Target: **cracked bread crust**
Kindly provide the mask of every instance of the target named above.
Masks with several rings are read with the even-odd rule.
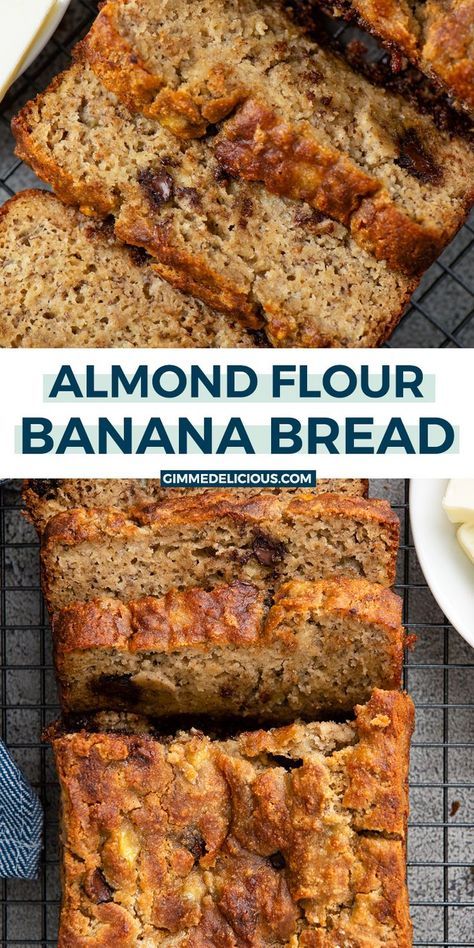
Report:
[[[356,19],[360,25],[376,35],[388,48],[397,50],[448,93],[451,97],[455,106],[474,115],[474,0],[428,0],[424,2],[409,3],[405,0],[351,0],[313,0],[325,9],[349,19]]]
[[[163,743],[143,733],[52,733],[52,740],[62,791],[64,892],[59,939],[60,948],[131,946],[138,943],[196,948],[279,945],[294,948],[333,948],[344,943],[359,948],[408,948],[412,945],[405,872],[408,756],[414,709],[409,698],[401,693],[376,691],[367,705],[357,707],[354,723],[294,725],[282,729],[245,734],[230,740],[212,741],[197,732],[183,733]]]
[[[402,600],[388,589],[365,581],[341,578],[336,580],[288,582],[277,590],[273,607],[266,606],[264,594],[250,584],[238,582],[207,591],[202,589],[173,590],[161,599],[152,596],[126,603],[111,598],[72,604],[53,618],[55,659],[63,710],[77,712],[100,709],[131,710],[153,716],[203,714],[249,717],[273,722],[293,720],[296,715],[314,718],[323,713],[349,712],[356,703],[367,700],[374,687],[389,689],[400,687],[405,635],[401,620]]]
[[[55,516],[48,523],[43,536],[42,553],[44,591],[52,613],[75,600],[113,595],[125,600],[146,595],[162,595],[171,589],[197,585],[206,587],[239,579],[267,589],[291,578],[330,578],[333,574],[365,578],[389,587],[394,583],[399,536],[399,520],[387,502],[335,494],[284,496],[263,492],[248,500],[229,497],[228,492],[210,491],[207,495],[196,498],[180,498],[138,508],[126,514],[116,509],[77,509]]]
[[[31,479],[24,482],[22,496],[28,517],[40,533],[44,530],[47,522],[55,515],[68,509],[81,506],[88,507],[118,507],[125,510],[179,496],[189,497],[189,488],[162,488],[159,479],[122,479],[71,479],[49,480]],[[368,479],[336,479],[318,478],[315,488],[296,489],[290,488],[271,488],[270,493],[292,495],[303,493],[335,492],[364,497],[368,496]],[[233,498],[247,498],[262,492],[261,489],[247,488],[231,488],[230,493]],[[211,488],[200,490],[193,490],[193,496],[205,495]]]

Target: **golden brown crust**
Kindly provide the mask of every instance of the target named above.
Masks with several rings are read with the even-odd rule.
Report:
[[[208,591],[200,588],[190,588],[183,591],[172,590],[163,597],[147,597],[127,603],[114,599],[103,599],[71,604],[53,618],[55,645],[59,655],[92,648],[112,648],[133,652],[146,651],[169,652],[188,647],[207,648],[214,645],[244,647],[259,645],[263,647],[278,640],[290,646],[292,638],[287,622],[289,616],[333,615],[383,627],[393,635],[394,656],[400,666],[404,638],[401,618],[402,600],[389,589],[368,581],[341,577],[335,580],[293,581],[282,584],[275,593],[275,604],[264,618],[263,595],[251,584],[237,581],[229,586],[220,586]]]
[[[216,157],[226,172],[250,181],[262,181],[271,192],[293,199],[305,201],[324,214],[337,220],[347,226],[353,213],[359,206],[362,199],[377,192],[380,186],[378,182],[359,168],[344,154],[336,149],[318,143],[309,122],[294,126],[279,120],[275,112],[260,101],[250,98],[225,125],[216,149]]]
[[[23,482],[22,497],[26,515],[41,534],[47,522],[54,515],[62,511],[80,506],[116,506],[123,510],[156,502],[175,496],[187,496],[187,488],[162,488],[159,478],[143,479],[72,479],[27,479]],[[318,478],[316,485],[310,492],[346,493],[352,496],[368,497],[370,482],[366,479],[332,479]],[[228,488],[232,496],[248,497],[253,494],[260,493],[262,489],[252,488]],[[271,489],[274,494],[292,495],[303,489]],[[56,199],[48,192],[37,192],[53,201]],[[0,217],[8,206],[8,202],[0,210]],[[198,492],[205,494],[213,488],[208,488]]]
[[[399,520],[387,501],[329,493],[317,495],[286,496],[272,494],[265,491],[248,499],[238,497],[233,499],[226,490],[215,490],[199,497],[177,498],[142,506],[126,514],[116,509],[82,508],[59,514],[48,522],[44,535],[44,549],[53,544],[73,545],[87,541],[94,541],[102,535],[113,535],[121,532],[124,536],[135,533],[140,526],[150,526],[157,530],[168,525],[189,524],[201,524],[211,519],[230,518],[258,524],[264,521],[270,522],[275,519],[284,519],[290,523],[301,517],[312,518],[337,516],[352,517],[386,526],[393,530],[394,546],[398,542]]]
[[[442,3],[437,0],[428,0],[425,11],[426,25],[425,43],[422,54],[425,67],[446,86],[462,104],[474,113],[474,0],[452,0],[450,4]]]
[[[363,579],[352,579],[340,577],[333,580],[329,579],[313,581],[309,580],[295,580],[284,583],[276,590],[274,598],[275,604],[269,613],[265,628],[265,637],[271,639],[276,634],[281,635],[288,611],[297,615],[329,613],[345,618],[352,617],[362,622],[379,625],[393,632],[400,658],[402,653],[399,649],[403,646],[402,623],[402,599],[390,589]]]
[[[167,87],[164,78],[153,74],[116,28],[117,3],[109,2],[103,8],[86,37],[75,49],[75,58],[79,61],[87,61],[108,90],[112,92],[132,111],[142,112],[147,118],[156,119],[176,136],[185,140],[204,135],[210,123],[217,123],[230,113],[246,94],[246,90],[240,86],[229,92],[222,81],[221,94],[196,101],[186,90]],[[209,68],[209,80],[214,75],[214,84],[216,79],[216,69]]]
[[[349,227],[355,240],[378,260],[386,260],[392,269],[410,276],[421,273],[434,261],[447,238],[433,228],[422,226],[394,204],[376,179],[364,172],[341,151],[318,142],[313,128],[308,122],[295,126],[281,120],[274,111],[256,99],[248,98],[225,127],[216,149],[217,160],[227,173],[252,181],[262,182],[269,191],[294,200],[305,201],[322,213]],[[107,3],[81,46],[78,54],[89,63],[106,87],[117,95],[129,109],[157,119],[178,136],[188,138],[204,135],[209,120],[203,119],[202,109],[189,92],[182,89],[158,91],[163,84],[162,78],[153,76],[116,29],[117,3]],[[149,224],[147,214],[143,224],[130,218],[128,230],[122,222],[121,239],[143,246],[160,259],[159,273],[183,291],[197,293],[210,305],[218,305],[235,313],[250,305],[248,299],[238,299],[233,288],[215,287],[215,277],[206,262],[178,252],[167,240],[166,228]],[[240,89],[227,96],[226,107],[213,117],[214,122],[220,121],[248,95],[248,90]],[[351,216],[360,209],[362,200],[382,191],[376,202],[368,200],[351,228]],[[307,344],[318,347],[328,341],[319,334]]]
[[[418,223],[393,203],[379,181],[365,173],[340,151],[319,144],[309,123],[303,123],[298,127],[280,121],[274,111],[255,99],[249,99],[225,126],[216,150],[217,159],[226,172],[250,181],[261,181],[272,192],[291,199],[305,201],[323,214],[340,222],[349,228],[354,239],[378,260],[386,260],[390,268],[410,276],[424,272],[439,254],[447,239],[446,234]]]
[[[408,761],[410,742],[414,726],[414,704],[403,694],[396,692],[386,692],[376,690],[368,704],[356,708],[356,727],[360,738],[348,765],[349,785],[344,797],[344,804],[354,812],[354,824],[358,830],[398,834],[403,838],[406,832],[408,813]],[[393,787],[404,788],[403,792],[394,795]]]
[[[153,75],[138,55],[120,35],[113,25],[117,4],[111,1],[102,9],[85,38],[75,47],[74,56],[77,61],[88,61],[98,76],[107,88],[116,94],[131,111],[142,111],[146,115],[150,115],[150,106],[164,82],[163,78]]]
[[[172,590],[162,598],[148,597],[125,604],[113,599],[70,604],[54,618],[55,647],[59,656],[73,651],[111,647],[132,652],[147,651],[169,652],[187,647],[206,648],[214,644],[245,647],[256,643],[261,636],[264,612],[262,594],[251,584],[238,581],[229,586],[217,587],[209,591],[198,588],[191,588],[181,592]]]
[[[408,948],[412,942],[404,867],[407,751],[412,725],[412,704],[405,695],[376,692],[366,709],[357,710],[366,725],[295,725],[274,731],[245,734],[230,742],[211,742],[201,734],[184,734],[164,745],[145,735],[82,732],[52,736],[62,791],[64,856],[64,894],[59,945],[85,947],[134,944],[147,935],[157,943],[180,936],[176,944],[197,947],[246,945],[257,948],[269,945],[334,947],[342,942],[358,948]],[[373,805],[379,816],[377,837],[355,828],[360,816],[357,803],[346,804],[343,787],[357,776],[363,784],[368,770],[369,794],[362,804],[362,815]],[[389,779],[384,751],[385,742],[390,764],[392,808],[382,802],[376,784],[377,774],[383,784]],[[381,717],[389,719],[382,729]]]
[[[446,236],[435,229],[417,223],[390,201],[386,193],[380,191],[375,197],[363,200],[358,210],[352,215],[350,225],[351,233],[355,240],[378,260],[386,260],[390,267],[411,276],[423,273],[438,256],[446,242]]]

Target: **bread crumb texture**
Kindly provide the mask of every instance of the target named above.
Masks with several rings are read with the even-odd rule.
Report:
[[[209,491],[206,495],[181,497],[127,511],[116,509],[80,508],[59,513],[48,522],[42,542],[43,587],[52,614],[75,601],[112,596],[125,601],[150,595],[161,596],[174,589],[198,586],[207,589],[221,583],[229,584],[237,580],[252,583],[259,589],[271,594],[277,585],[292,579],[345,577],[362,578],[388,587],[394,583],[399,537],[399,519],[386,501],[334,493],[282,495],[265,492],[247,498],[235,497],[228,491]]]

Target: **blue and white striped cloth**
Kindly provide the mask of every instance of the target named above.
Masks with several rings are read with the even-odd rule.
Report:
[[[40,801],[27,782],[8,752],[4,744],[0,740],[0,878],[35,879],[37,875],[42,843],[43,814]]]

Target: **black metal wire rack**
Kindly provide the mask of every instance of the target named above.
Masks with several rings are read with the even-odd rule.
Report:
[[[404,318],[390,340],[390,346],[455,347],[474,347],[474,217],[469,221],[423,279]],[[68,64],[72,47],[86,31],[91,19],[97,12],[97,0],[73,0],[60,28],[39,59],[10,91],[0,110],[0,205],[21,188],[37,185],[37,180],[30,170],[14,157],[14,146],[10,130],[10,119],[28,99],[44,88],[50,79]],[[354,30],[340,24],[333,31],[339,40],[344,41],[345,34],[352,37]]]
[[[472,650],[447,623],[431,596],[422,575],[411,540],[408,517],[408,484],[402,481],[372,482],[372,494],[388,497],[401,517],[402,537],[397,586],[404,598],[405,625],[419,637],[416,649],[406,655],[405,684],[416,702],[417,722],[412,751],[411,782],[411,809],[408,856],[412,911],[417,948],[474,948],[474,780],[473,727],[474,719]],[[38,882],[4,882],[0,884],[0,911],[2,946],[56,945],[59,890],[57,835],[58,794],[49,748],[40,742],[41,731],[57,713],[56,696],[51,657],[49,629],[40,591],[38,545],[34,531],[21,515],[18,486],[12,483],[0,488],[0,671],[2,736],[43,800],[46,816],[45,848]]]

